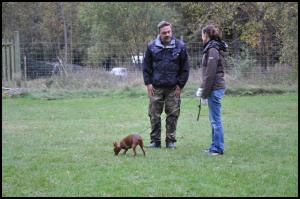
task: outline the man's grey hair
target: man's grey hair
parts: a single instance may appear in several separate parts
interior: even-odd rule
[[[172,27],[171,23],[166,21],[163,21],[159,22],[157,26],[159,30],[164,27],[167,26],[171,26]]]

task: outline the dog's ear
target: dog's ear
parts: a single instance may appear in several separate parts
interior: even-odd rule
[[[113,142],[113,146],[117,146],[117,143],[115,142]]]

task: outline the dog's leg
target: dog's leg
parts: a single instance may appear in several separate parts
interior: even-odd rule
[[[133,155],[135,158],[136,154],[136,148],[137,144],[133,144],[132,147],[134,153]]]
[[[143,142],[141,142],[143,141],[139,142],[139,146],[140,146],[143,152],[143,153],[145,157],[145,152],[143,148]]]
[[[127,148],[123,150],[125,151],[123,153],[125,156],[128,149]]]

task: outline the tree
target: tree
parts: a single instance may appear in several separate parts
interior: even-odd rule
[[[2,38],[10,38],[15,30],[20,32],[20,40],[25,53],[32,57],[46,60],[57,56],[64,57],[66,62],[101,66],[102,61],[113,57],[121,64],[132,56],[144,52],[147,42],[153,39],[157,33],[157,23],[162,20],[169,20],[173,25],[173,31],[176,37],[183,35],[186,42],[200,41],[199,30],[208,24],[216,24],[223,34],[223,39],[229,42],[232,56],[240,56],[241,49],[246,48],[259,62],[264,69],[279,62],[284,62],[298,69],[298,2],[168,2],[73,2],[2,2]],[[195,52],[197,56],[200,52]]]
[[[118,59],[120,62],[134,55],[138,55],[145,50],[146,44],[149,41],[157,34],[157,26],[158,22],[164,19],[169,21],[175,15],[174,11],[164,6],[166,3],[146,2],[100,2],[98,3],[86,3],[80,11],[80,18],[85,26],[89,27],[91,31],[91,40],[93,43],[89,49],[89,60],[93,60],[93,65],[99,65],[103,59],[117,55]],[[95,43],[99,44],[104,51],[99,51]],[[122,48],[122,54],[117,54],[117,50],[119,53]],[[95,52],[99,52],[96,55]]]
[[[185,36],[187,37],[188,41],[199,40],[199,36],[198,32],[204,25],[211,24],[217,25],[223,34],[223,38],[231,42],[234,55],[238,55],[241,48],[244,42],[252,54],[257,56],[258,61],[263,69],[273,65],[280,60],[288,61],[292,65],[298,67],[298,2],[233,2],[189,2],[187,3],[178,3],[172,4],[181,15],[181,24],[186,26]]]

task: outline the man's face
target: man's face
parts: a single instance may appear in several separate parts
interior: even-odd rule
[[[165,26],[161,28],[160,29],[159,33],[160,35],[161,41],[165,43],[166,43],[170,42],[172,37],[172,33],[171,26]]]

